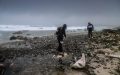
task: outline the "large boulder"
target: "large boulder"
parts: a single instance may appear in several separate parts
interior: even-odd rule
[[[14,35],[10,37],[10,40],[27,40],[29,38],[22,36],[16,36]]]
[[[13,35],[13,36],[10,37],[10,40],[16,40],[17,38],[17,37]]]

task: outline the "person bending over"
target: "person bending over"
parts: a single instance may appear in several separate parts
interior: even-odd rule
[[[56,32],[58,43],[59,45],[57,49],[59,52],[63,52],[62,44],[63,42],[64,37],[66,37],[66,33],[67,25],[65,24],[64,23],[62,27],[58,27]]]

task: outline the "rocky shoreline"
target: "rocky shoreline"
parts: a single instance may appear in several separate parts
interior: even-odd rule
[[[16,67],[12,70],[13,74],[14,75],[55,75],[59,74],[64,75],[69,75],[74,72],[70,67],[71,64],[74,63],[74,58],[75,56],[78,60],[81,56],[81,53],[85,53],[87,63],[85,68],[81,70],[76,70],[79,72],[75,72],[75,73],[71,75],[77,75],[77,73],[81,75],[119,75],[120,73],[120,59],[106,56],[106,54],[115,54],[117,51],[117,54],[120,50],[120,31],[118,30],[103,30],[105,31],[98,32],[94,32],[94,35],[92,39],[87,38],[87,35],[68,35],[67,38],[65,38],[63,46],[64,52],[65,52],[69,55],[67,58],[63,59],[63,64],[58,63],[58,59],[52,58],[54,57],[52,56],[57,54],[56,48],[57,49],[58,44],[55,36],[51,36],[37,37],[24,39],[25,38],[20,38],[17,40],[21,40],[23,41],[8,42],[10,43],[1,44],[0,47],[0,54],[4,55],[7,59],[7,60],[11,60],[15,63]]]

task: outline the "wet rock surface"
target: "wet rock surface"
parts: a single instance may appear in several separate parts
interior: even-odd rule
[[[4,55],[8,60],[15,60],[12,62],[14,62],[16,67],[13,70],[13,74],[16,75],[54,75],[60,71],[65,75],[66,75],[68,71],[68,73],[74,72],[69,70],[71,70],[70,65],[75,60],[72,58],[76,57],[80,58],[81,56],[81,51],[85,50],[84,47],[84,41],[77,41],[81,38],[81,40],[85,39],[86,36],[69,36],[63,41],[65,41],[63,45],[64,51],[70,56],[62,60],[62,63],[59,62],[59,59],[54,58],[54,57],[52,56],[57,55],[57,51],[56,51],[58,44],[55,36],[46,36],[44,37],[38,37],[30,38],[26,40],[21,41],[11,42],[3,44],[0,45],[0,53]],[[85,75],[85,73],[81,71],[79,71],[79,73],[81,72],[81,75]],[[75,39],[72,38],[76,37],[75,38]]]
[[[70,67],[71,64],[74,63],[74,58],[75,56],[78,60],[81,56],[81,53],[85,53],[86,57],[87,64],[85,68],[81,70],[78,70],[77,74],[78,73],[82,75],[115,75],[113,74],[120,75],[119,70],[120,60],[116,58],[114,58],[106,57],[106,54],[110,54],[119,51],[119,47],[120,35],[118,31],[113,33],[114,32],[101,31],[103,32],[95,32],[93,38],[89,39],[88,40],[87,35],[68,35],[67,38],[65,38],[63,45],[64,52],[66,52],[69,56],[63,60],[62,64],[58,62],[60,61],[52,56],[57,55],[57,51],[56,51],[58,44],[55,36],[48,36],[40,37],[28,38],[22,41],[11,42],[3,44],[0,45],[0,54],[3,54],[8,60],[12,60],[15,64],[15,66],[13,70],[13,74],[16,75],[59,75],[57,74],[64,75],[70,75],[70,73],[74,73],[73,75],[78,75],[76,74],[75,74]]]

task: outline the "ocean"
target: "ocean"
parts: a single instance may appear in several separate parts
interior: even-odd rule
[[[51,26],[53,27],[48,26],[50,27],[44,26],[40,26],[36,25],[38,26],[28,25],[0,25],[0,31],[15,31],[28,30],[34,31],[43,30],[56,30],[57,27]],[[85,26],[78,27],[74,26],[70,26],[72,27],[68,27],[68,30],[72,30],[81,29],[85,29],[87,27]]]
[[[57,28],[58,27],[50,26],[52,27],[48,26],[50,27],[45,26],[33,25],[0,25],[0,43],[7,42],[9,41],[10,36],[14,35],[11,33],[13,33],[17,31],[21,31],[25,33],[24,35],[31,34],[31,35],[28,36],[33,36],[34,38],[34,36],[38,37],[42,36],[46,36],[54,34]],[[67,29],[67,31],[74,32],[80,32],[78,33],[85,31],[86,30],[86,26],[68,26]],[[97,31],[108,28],[113,28],[114,26],[113,27],[111,26],[107,27],[109,26],[95,26],[95,30],[99,30]]]

